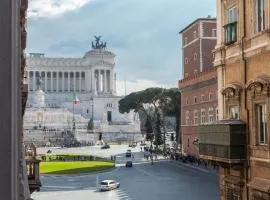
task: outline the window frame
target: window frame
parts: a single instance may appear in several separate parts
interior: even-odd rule
[[[240,105],[236,104],[230,104],[232,105],[228,105],[228,119],[233,120],[239,120],[240,118],[240,113],[241,113],[240,109]],[[238,117],[236,118],[231,117],[231,109],[233,108],[238,108]]]
[[[215,117],[214,112],[215,114],[214,109],[215,108],[211,107],[209,108],[208,109],[208,121],[211,122],[215,121]]]
[[[206,113],[206,109],[201,109],[201,124],[206,124],[207,123],[206,118],[207,118]],[[204,116],[203,114],[204,112]],[[204,119],[204,120],[203,121],[203,119]]]
[[[267,20],[266,13],[266,1],[264,0],[257,0],[253,0],[254,6],[254,33],[258,33],[261,32],[266,29],[266,18]],[[260,17],[258,13],[259,13],[259,1],[262,2],[260,1],[264,2],[262,3],[261,4],[260,9],[263,9],[261,10],[260,11]],[[261,21],[260,19],[258,18],[261,18]],[[259,19],[260,20],[260,24],[259,21]],[[263,10],[263,12],[261,11]]]
[[[186,65],[187,64],[189,63],[189,60],[186,56],[184,61]]]
[[[187,109],[185,112],[185,125],[190,125],[190,113]]]
[[[194,117],[193,115],[194,121],[194,125],[198,125],[199,123],[199,113],[197,109],[193,111],[194,113]]]
[[[238,40],[237,35],[238,29],[237,31],[238,25],[237,27],[238,17],[238,12],[237,14],[238,9],[237,5],[234,5],[226,9],[227,14],[226,21],[226,22],[224,26],[224,42],[227,46],[228,45],[235,43]]]
[[[211,36],[214,38],[218,37],[217,36],[217,29],[212,29],[211,32]]]
[[[255,121],[256,133],[257,140],[256,138],[257,144],[257,145],[261,146],[265,146],[268,145],[268,131],[267,114],[267,104],[264,102],[257,102],[259,103],[255,103],[254,107]],[[258,110],[258,106],[263,106],[263,116],[264,120],[263,121],[265,122],[264,127],[264,139],[262,142],[261,138],[261,134],[259,130],[259,123]]]

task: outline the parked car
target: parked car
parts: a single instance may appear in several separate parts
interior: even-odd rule
[[[129,143],[128,147],[132,147],[134,145],[130,144]]]
[[[132,167],[133,165],[132,161],[127,161],[125,166],[128,167]]]
[[[103,180],[100,184],[100,190],[103,191],[107,191],[119,188],[120,187],[120,183],[119,183],[114,180]]]
[[[101,149],[109,149],[110,147],[110,145],[106,144],[102,146]]]
[[[131,150],[127,150],[126,155],[126,157],[131,157]]]

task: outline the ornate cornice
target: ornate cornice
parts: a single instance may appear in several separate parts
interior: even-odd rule
[[[223,88],[221,92],[222,94],[226,99],[227,100],[232,99],[239,100],[240,98],[241,91],[245,88],[244,87],[241,83],[234,82],[236,83],[233,83],[226,85],[227,86]]]
[[[270,87],[270,77],[266,76],[261,76],[257,78],[248,82],[246,87],[248,91],[250,91],[253,98],[257,96],[269,96],[270,92],[269,93]]]

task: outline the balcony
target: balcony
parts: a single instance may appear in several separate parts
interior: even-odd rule
[[[228,45],[235,43],[237,40],[237,22],[231,22],[233,23],[229,23],[224,26],[225,40],[225,44]]]
[[[231,164],[235,164],[242,163],[246,158],[246,125],[242,121],[236,120],[223,120],[221,121],[217,121],[212,124],[208,124],[200,126],[199,147],[199,154],[202,159],[215,161],[223,163]]]

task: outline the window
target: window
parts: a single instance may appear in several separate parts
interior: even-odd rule
[[[228,9],[228,23],[232,23],[237,21],[237,8],[235,7],[231,7],[233,8]]]
[[[188,38],[186,36],[184,39],[184,44],[186,45],[188,42]]]
[[[205,109],[202,109],[201,112],[201,124],[205,124],[206,122],[206,113]]]
[[[228,45],[233,43],[236,42],[237,38],[237,11],[236,7],[231,7],[233,8],[228,9],[228,14],[227,23],[224,27],[225,31],[225,44],[227,44]]]
[[[196,61],[198,56],[197,53],[194,53],[194,61]]]
[[[229,119],[231,119],[238,120],[240,117],[240,110],[239,106],[230,106],[229,109]]]
[[[254,22],[255,32],[259,32],[265,29],[265,0],[254,0],[255,17]]]
[[[197,103],[197,97],[195,95],[194,99],[194,103]]]
[[[186,105],[190,104],[189,103],[188,98],[186,98]]]
[[[185,58],[185,64],[188,64],[188,58]]]
[[[195,125],[199,124],[198,111],[199,110],[194,110],[194,123]]]
[[[190,124],[190,120],[189,111],[186,111],[185,115],[186,125],[189,125]]]
[[[198,38],[197,37],[197,31],[194,31],[193,34],[194,39]]]
[[[209,93],[209,101],[212,101],[213,99],[213,94],[211,93]]]
[[[211,122],[215,121],[214,114],[214,108],[209,108],[208,111],[209,122]]]
[[[216,29],[212,29],[212,37],[217,37],[217,30]]]
[[[266,110],[266,106],[263,104],[259,104],[257,105],[256,106],[256,113],[257,127],[259,144],[263,144],[262,145],[266,144],[266,139],[267,127]]]
[[[203,95],[201,95],[201,100],[202,102],[205,101],[205,96]]]

